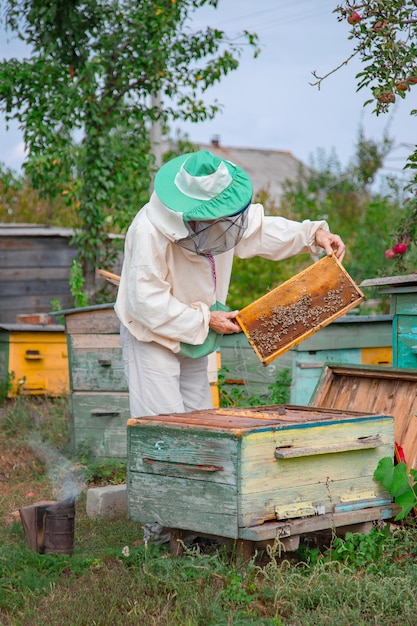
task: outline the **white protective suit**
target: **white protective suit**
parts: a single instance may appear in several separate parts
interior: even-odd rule
[[[181,342],[196,345],[204,343],[209,330],[210,308],[216,301],[226,304],[234,254],[242,259],[257,256],[277,261],[302,253],[321,254],[322,248],[315,246],[315,234],[319,227],[329,231],[326,221],[311,221],[295,222],[281,217],[265,215],[261,204],[251,204],[248,210],[248,227],[236,247],[214,257],[216,280],[213,279],[212,268],[207,257],[191,252],[174,243],[189,234],[180,214],[167,208],[153,192],[149,202],[138,213],[129,228],[126,236],[124,260],[115,308],[122,325],[121,333],[126,372],[129,384],[131,413],[133,417],[156,414],[197,410],[211,407],[211,396],[207,374],[207,357],[192,359],[179,355]]]

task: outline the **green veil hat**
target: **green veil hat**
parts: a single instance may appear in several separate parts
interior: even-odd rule
[[[201,150],[197,152],[185,154],[174,158],[162,166],[156,174],[154,184],[155,191],[160,200],[170,209],[182,215],[184,221],[206,221],[229,217],[238,213],[250,204],[253,192],[252,184],[248,175],[240,168],[229,161],[221,159],[208,151]]]

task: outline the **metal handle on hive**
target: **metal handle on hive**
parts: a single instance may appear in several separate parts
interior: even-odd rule
[[[145,463],[154,464],[159,464],[168,465],[187,470],[196,471],[215,472],[224,470],[223,466],[208,465],[198,464],[191,464],[183,463],[161,459],[154,459],[147,457],[142,457],[142,461]]]

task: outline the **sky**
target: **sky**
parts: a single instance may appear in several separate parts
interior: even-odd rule
[[[311,84],[314,80],[313,72],[323,75],[334,69],[350,56],[354,43],[348,39],[350,26],[345,22],[339,22],[334,11],[338,0],[219,0],[218,9],[206,7],[197,11],[193,19],[196,26],[208,25],[222,29],[232,37],[245,29],[258,34],[262,52],[256,60],[247,46],[243,51],[238,69],[222,79],[219,85],[208,90],[204,96],[206,103],[217,99],[224,107],[214,120],[195,124],[183,122],[172,127],[186,133],[191,141],[207,143],[216,136],[224,147],[247,147],[288,151],[306,164],[317,158],[319,151],[330,157],[332,151],[344,167],[352,159],[360,128],[367,138],[378,141],[387,133],[395,145],[385,161],[384,173],[401,176],[408,155],[413,152],[417,133],[417,116],[410,116],[410,110],[416,106],[412,101],[412,94],[396,103],[391,113],[378,116],[372,113],[372,106],[363,107],[363,103],[370,97],[369,90],[358,91],[355,76],[361,69],[360,61],[355,59],[327,78],[319,89]],[[19,169],[24,159],[24,147],[21,134],[14,123],[6,131],[4,119],[0,117],[0,162],[13,169]],[[0,32],[0,58],[18,56],[23,50],[16,41],[8,41],[4,33]]]

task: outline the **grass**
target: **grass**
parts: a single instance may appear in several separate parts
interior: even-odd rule
[[[332,537],[306,537],[296,554],[282,554],[278,545],[256,555],[246,564],[236,563],[232,546],[187,550],[185,556],[174,559],[165,547],[143,544],[141,526],[122,517],[110,520],[89,518],[85,511],[87,485],[123,480],[123,466],[104,467],[88,458],[86,451],[74,459],[69,449],[66,399],[34,400],[19,398],[6,404],[0,412],[0,588],[0,626],[89,625],[237,626],[255,624],[259,626],[352,626],[412,626],[416,623],[417,549],[417,528],[413,518],[393,527],[383,525],[375,526],[369,534],[349,534],[343,539]],[[22,526],[13,513],[20,508],[37,501],[56,498],[54,482],[40,444],[54,453],[53,459],[65,459],[68,468],[85,481],[76,503],[74,555],[39,554],[28,549]]]

